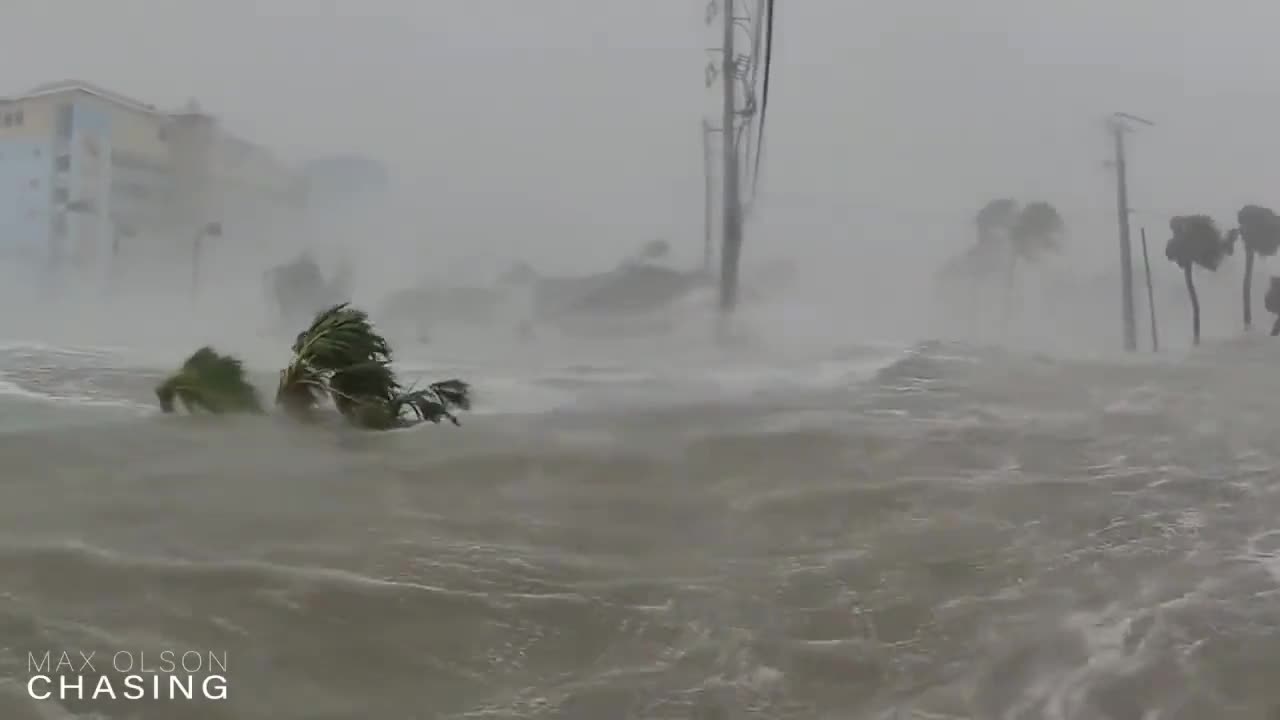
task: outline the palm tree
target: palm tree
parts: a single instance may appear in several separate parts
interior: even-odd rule
[[[1280,277],[1272,276],[1270,279],[1270,284],[1264,298],[1264,304],[1266,309],[1277,316],[1270,333],[1272,337],[1280,335]]]
[[[1065,224],[1056,208],[1047,202],[1039,201],[1026,204],[1018,214],[1009,232],[1011,247],[1014,257],[1033,262],[1048,254],[1059,250],[1061,237],[1065,229]]]
[[[945,287],[952,281],[957,281],[956,288],[963,287],[967,296],[963,304],[970,337],[976,333],[980,290],[988,274],[998,263],[997,258],[1003,255],[1010,231],[1018,214],[1018,203],[1010,198],[999,198],[990,201],[979,210],[974,219],[976,238],[974,244],[943,266],[936,281],[939,288]]]
[[[341,303],[317,314],[312,324],[295,338],[292,361],[280,374],[275,402],[293,417],[308,419],[327,396],[340,414],[355,425],[370,429],[390,429],[428,421],[437,423],[446,417],[456,425],[460,423],[451,411],[455,409],[470,409],[471,393],[468,383],[455,379],[434,383],[421,390],[403,389],[390,366],[391,350],[385,339],[374,329],[365,312]]]
[[[1013,226],[1018,214],[1018,204],[1015,200],[1008,198],[1001,198],[990,201],[980,210],[975,218],[975,223],[977,227],[977,245],[981,247],[990,245],[1006,238],[1008,233]]]
[[[1207,215],[1175,216],[1170,222],[1172,236],[1166,245],[1166,257],[1180,267],[1183,272],[1192,307],[1193,343],[1197,346],[1200,342],[1200,308],[1192,273],[1193,266],[1197,265],[1214,272],[1225,257],[1233,252],[1233,238],[1224,238],[1212,219]]]
[[[1243,310],[1244,326],[1246,330],[1251,329],[1251,295],[1253,268],[1255,254],[1266,257],[1273,256],[1280,248],[1280,217],[1271,209],[1255,205],[1247,205],[1238,212],[1238,227],[1230,231],[1227,241],[1233,243],[1237,237],[1242,239],[1245,252],[1245,273],[1243,283]]]
[[[216,414],[231,413],[263,413],[257,391],[246,379],[242,363],[234,357],[217,353],[213,348],[207,346],[199,349],[186,360],[181,369],[158,386],[155,391],[163,413],[175,412],[175,400],[180,402],[191,413],[201,410]]]
[[[1059,250],[1062,236],[1065,230],[1065,224],[1060,214],[1054,206],[1046,202],[1038,201],[1025,205],[1017,215],[1008,231],[1009,243],[1009,257],[1007,269],[1005,293],[1005,310],[1007,318],[1011,305],[1011,296],[1017,261],[1021,259],[1028,263],[1034,263],[1046,255]]]

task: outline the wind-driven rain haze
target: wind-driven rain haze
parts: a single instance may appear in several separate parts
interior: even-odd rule
[[[1280,168],[1270,155],[1280,99],[1269,87],[1276,10],[1263,2],[1077,1],[584,0],[7,0],[0,34],[0,330],[0,718],[946,718],[1271,718],[1280,702],[1268,669],[1280,661],[1277,404],[1266,381],[1280,359],[1275,219]],[[1136,349],[1124,349],[1120,218],[1128,217]],[[738,294],[726,303],[721,262],[736,218],[743,226]],[[1124,119],[1122,164],[1111,132]]]

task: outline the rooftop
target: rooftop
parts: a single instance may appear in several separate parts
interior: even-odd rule
[[[195,100],[189,100],[185,106],[180,109],[169,111],[161,110],[155,106],[88,82],[76,79],[66,79],[38,85],[20,94],[0,97],[0,102],[12,102],[76,91],[82,92],[99,97],[109,102],[143,113],[163,116],[206,115]]]

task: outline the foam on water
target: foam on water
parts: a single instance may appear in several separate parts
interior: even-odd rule
[[[259,672],[241,675],[235,699],[216,717],[413,716],[516,718],[863,717],[1187,720],[1266,717],[1280,700],[1267,669],[1280,662],[1278,431],[1268,363],[1251,361],[1229,367],[1035,357],[941,343],[724,358],[702,348],[622,358],[586,353],[405,354],[399,367],[406,381],[465,377],[477,385],[479,417],[463,426],[384,434],[302,429],[272,417],[216,422],[177,417],[77,431],[0,433],[7,474],[0,486],[0,627],[12,636],[6,647],[55,642],[218,642]],[[27,377],[13,364],[55,362],[36,353],[0,364],[23,389],[36,380],[97,397],[146,397],[151,379],[116,375],[122,357],[58,360],[77,366],[69,377]],[[0,647],[0,674],[21,672]]]

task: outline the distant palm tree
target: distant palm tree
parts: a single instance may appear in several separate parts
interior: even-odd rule
[[[1012,227],[1018,214],[1018,202],[1010,198],[999,198],[989,202],[980,210],[975,218],[975,223],[977,227],[977,246],[987,246],[1007,238],[1008,233]]]
[[[1003,266],[1004,275],[1004,310],[1006,322],[1011,311],[1013,286],[1018,260],[1033,263],[1045,255],[1058,249],[1065,225],[1058,211],[1048,202],[1032,202],[1023,207],[1012,198],[998,198],[987,203],[976,215],[974,221],[977,233],[976,242],[961,254],[955,257],[940,269],[937,283],[941,288],[961,278],[967,286],[966,313],[971,332],[975,329],[980,288],[991,282]]]
[[[1065,231],[1065,224],[1056,208],[1047,202],[1037,201],[1024,206],[1014,220],[1009,230],[1009,256],[1007,270],[1005,294],[1005,309],[1007,314],[1011,306],[1012,287],[1018,260],[1033,264],[1045,255],[1059,251],[1062,236]]]
[[[1244,326],[1246,330],[1251,329],[1251,294],[1254,257],[1256,253],[1265,257],[1273,256],[1280,248],[1280,217],[1271,209],[1255,205],[1247,205],[1238,212],[1238,227],[1229,232],[1227,241],[1233,244],[1238,236],[1243,242],[1245,253],[1245,267],[1243,283],[1243,310]]]
[[[1001,258],[1007,255],[1010,233],[1018,215],[1019,205],[1016,200],[1009,198],[998,198],[990,201],[980,209],[974,219],[976,230],[976,242],[953,262],[949,264],[948,273],[960,272],[967,277],[967,312],[970,335],[976,333],[980,306],[980,292],[998,266]]]
[[[1264,304],[1266,309],[1277,316],[1270,333],[1272,337],[1280,335],[1280,277],[1272,276],[1268,290],[1264,298]]]
[[[1192,307],[1193,343],[1197,346],[1200,342],[1200,308],[1192,273],[1193,266],[1198,265],[1211,271],[1216,271],[1225,256],[1230,255],[1233,249],[1232,239],[1224,238],[1211,217],[1205,215],[1176,216],[1169,221],[1172,235],[1166,246],[1166,257],[1180,267],[1183,272]]]

